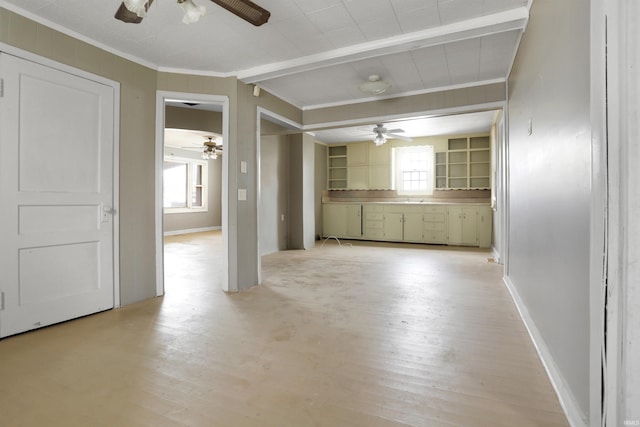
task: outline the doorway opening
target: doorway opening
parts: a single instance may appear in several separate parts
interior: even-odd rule
[[[210,260],[215,259],[215,281],[226,292],[229,288],[228,243],[227,223],[228,193],[227,189],[228,161],[222,150],[228,143],[228,97],[158,91],[156,106],[156,213],[155,217],[156,231],[156,295],[164,295],[166,278],[187,278],[192,271],[203,268],[212,268],[213,264]],[[204,157],[208,141],[215,141],[215,156]],[[165,257],[165,234],[172,244]],[[191,239],[190,234],[199,235],[199,239]],[[189,241],[198,243],[194,247]],[[181,247],[189,251],[181,251]]]

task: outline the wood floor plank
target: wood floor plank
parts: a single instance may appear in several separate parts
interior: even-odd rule
[[[262,257],[264,284],[240,294],[224,294],[220,287],[221,237],[219,232],[169,237],[165,246],[166,296],[20,335],[0,341],[0,426],[201,426],[242,427],[323,426],[440,427],[463,426],[567,426],[567,420],[502,280],[501,266],[487,261],[491,254],[484,250],[435,246],[355,242],[341,247],[333,242],[305,251],[286,251]]]

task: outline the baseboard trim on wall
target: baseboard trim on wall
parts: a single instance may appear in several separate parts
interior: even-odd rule
[[[223,228],[220,226],[214,226],[212,227],[207,227],[181,230],[167,231],[163,232],[164,236],[170,236],[188,234],[195,233],[213,231],[220,230]]]
[[[573,395],[556,364],[542,336],[537,328],[517,290],[509,278],[506,275],[503,280],[510,293],[513,300],[529,334],[551,382],[555,390],[568,421],[572,427],[588,427],[588,422],[586,417],[582,412]]]

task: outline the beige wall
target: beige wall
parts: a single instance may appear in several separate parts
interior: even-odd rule
[[[157,90],[226,96],[229,100],[229,146],[224,149],[229,158],[229,195],[236,195],[238,188],[247,188],[249,201],[239,204],[236,197],[229,197],[229,254],[231,291],[245,289],[257,283],[257,255],[255,174],[256,168],[256,107],[259,105],[297,122],[302,120],[301,112],[294,107],[272,96],[265,91],[257,98],[252,96],[252,88],[239,82],[234,78],[220,78],[159,72],[129,61],[0,8],[0,42],[118,82],[121,86],[120,125],[120,270],[121,304],[126,305],[156,295],[155,271],[155,166],[153,156],[149,156],[155,149],[155,114]],[[239,159],[248,161],[248,174],[239,174]],[[237,268],[241,258],[243,269]]]

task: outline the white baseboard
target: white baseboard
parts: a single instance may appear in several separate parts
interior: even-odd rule
[[[495,247],[496,246],[491,246],[491,250],[492,256],[496,262],[496,263],[501,264],[503,264],[502,260],[499,253]]]
[[[530,336],[544,367],[555,390],[568,421],[572,427],[588,427],[587,419],[581,410],[575,399],[562,374],[558,368],[542,336],[537,328],[526,307],[509,277],[505,276],[503,281],[507,287]]]
[[[220,226],[214,226],[212,227],[208,227],[192,229],[178,230],[171,231],[167,231],[163,232],[164,236],[170,236],[187,234],[204,232],[220,230],[223,228]]]

